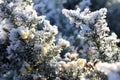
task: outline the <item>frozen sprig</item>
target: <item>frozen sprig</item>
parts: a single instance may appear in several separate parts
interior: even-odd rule
[[[105,62],[107,60],[112,61],[111,58],[112,57],[114,56],[113,61],[115,60],[115,56],[114,55],[118,54],[119,48],[117,46],[118,41],[119,43],[119,38],[118,40],[116,34],[110,32],[109,28],[107,27],[107,23],[105,19],[107,17],[105,16],[107,11],[105,8],[92,12],[88,10],[90,9],[85,9],[84,11],[80,11],[80,9],[74,10],[69,10],[63,9],[63,14],[70,19],[71,22],[76,24],[76,25],[80,27],[79,36],[77,35],[79,39],[82,43],[82,45],[80,45],[84,48],[79,50],[79,51],[82,55],[80,56],[85,57],[86,57],[94,59],[96,58],[103,59],[105,56],[110,58],[104,58]],[[114,44],[114,48],[113,46]],[[85,54],[86,52],[86,56]],[[83,45],[85,46],[82,46]]]
[[[78,8],[75,10],[71,10],[63,9],[62,11],[65,16],[69,18],[72,23],[75,23],[79,25],[81,24],[85,24],[89,25],[90,24],[94,24],[95,23],[95,19],[99,16],[101,16],[103,20],[104,17],[105,19],[105,15],[107,11],[106,8],[104,8],[94,12],[89,11],[89,10],[87,7],[84,11],[80,12],[82,11]]]
[[[55,26],[51,26],[49,21],[45,20],[44,23],[45,27],[43,29],[50,32],[54,35],[58,34],[58,30],[57,26],[53,25]]]
[[[5,15],[6,13],[8,19],[5,18],[4,17],[4,16],[0,18],[2,25],[5,29],[3,30],[7,31],[7,30],[8,29],[9,37],[9,44],[10,44],[7,48],[7,53],[8,53],[6,58],[10,63],[7,65],[11,65],[7,68],[1,67],[1,69],[5,69],[0,73],[1,74],[7,75],[8,72],[13,71],[9,74],[8,78],[6,75],[6,79],[9,79],[9,75],[12,79],[13,78],[16,80],[20,80],[20,79],[24,80],[29,79],[33,79],[35,75],[36,77],[37,75],[36,79],[44,79],[52,78],[48,75],[54,75],[54,68],[51,67],[50,64],[55,57],[58,56],[61,50],[61,48],[55,44],[55,37],[57,34],[58,33],[57,26],[54,26],[50,25],[49,21],[43,19],[46,17],[42,16],[37,16],[37,14],[35,10],[33,10],[32,5],[33,5],[31,1],[32,0],[25,0],[27,1],[22,0],[18,0],[12,1],[12,0],[10,1],[4,1],[3,8],[3,10],[5,6],[5,10],[4,12],[0,14],[0,16]],[[37,24],[41,24],[43,22],[44,24],[44,29],[42,30],[41,31],[37,30]],[[15,28],[9,29],[8,28],[6,29],[6,28],[7,26],[11,27],[11,26]],[[4,72],[3,74],[4,70],[6,70],[5,73]],[[9,13],[7,12],[6,11],[9,11]],[[7,66],[6,63],[5,65]],[[4,20],[2,19],[4,18]],[[3,75],[2,77],[4,77]]]
[[[60,45],[56,45],[55,42],[55,36],[56,34],[53,35],[53,32],[50,31],[54,29],[54,26],[53,26],[49,24],[49,26],[46,22],[45,24],[45,28],[43,30],[39,31],[34,28],[29,29],[26,27],[22,26],[17,28],[13,28],[10,32],[9,36],[11,43],[10,41],[10,46],[8,46],[7,50],[9,54],[8,56],[8,60],[9,59],[11,63],[11,68],[12,66],[17,67],[19,65],[18,71],[15,68],[14,71],[18,72],[20,70],[21,74],[20,75],[23,75],[28,76],[27,73],[32,72],[35,76],[35,74],[38,70],[40,72],[36,73],[42,76],[40,77],[44,76],[42,77],[46,76],[48,79],[51,72],[51,75],[55,72],[53,71],[48,70],[50,73],[46,73],[46,70],[50,68],[50,64],[55,57],[57,56],[61,49],[62,48],[58,46]],[[20,60],[19,64],[14,65],[12,65],[15,61],[19,60]],[[31,38],[30,36],[31,34],[35,36]],[[50,28],[48,32],[47,27]],[[52,66],[51,69],[53,69]],[[29,75],[33,76],[30,74],[29,74]],[[24,76],[20,76],[22,77]],[[57,28],[56,29],[57,31]]]
[[[69,79],[71,80],[74,79],[72,80],[81,79],[80,77],[83,70],[83,73],[87,63],[87,60],[85,59],[77,57],[80,55],[77,53],[73,53],[75,52],[71,53],[69,52],[65,54],[65,58],[59,58],[61,59],[57,58],[56,57],[56,61],[53,63],[50,64],[55,64],[51,66],[55,67],[56,73],[56,75],[60,77],[62,79]]]
[[[78,52],[81,55],[79,56],[88,60],[86,61],[90,61],[90,63],[88,62],[85,67],[86,72],[82,75],[86,75],[92,73],[92,72],[100,76],[100,74],[96,73],[95,66],[97,62],[94,62],[94,60],[99,59],[101,61],[111,62],[115,62],[120,60],[119,57],[119,46],[118,48],[117,43],[119,43],[119,40],[114,32],[110,32],[110,30],[107,26],[107,24],[106,19],[105,21],[107,11],[106,8],[103,8],[99,10],[92,12],[88,9],[86,9],[83,11],[82,12],[79,8],[76,10],[71,10],[63,9],[63,14],[67,17],[68,17],[71,23],[72,24],[76,24],[76,28],[80,30],[74,30],[78,33],[76,34],[74,33],[77,37],[74,36],[72,42],[74,42],[74,45],[78,45],[78,42],[74,41],[75,40],[79,40]],[[94,76],[95,77],[91,77],[91,79],[94,78],[98,79],[98,78]]]
[[[66,46],[64,47],[69,47],[70,46],[70,42],[66,40],[65,40],[62,38],[58,40],[58,45],[62,46],[60,47]]]

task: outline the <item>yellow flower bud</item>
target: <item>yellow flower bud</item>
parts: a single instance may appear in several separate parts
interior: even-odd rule
[[[66,62],[62,61],[59,62],[59,63],[64,70],[67,66]]]
[[[78,54],[77,53],[73,53],[72,55],[71,53],[71,59],[70,57],[71,61],[78,59],[77,58]]]
[[[48,80],[44,77],[41,77],[41,80]]]
[[[20,30],[19,33],[22,39],[27,39],[29,34],[29,32],[26,28],[25,30]]]
[[[45,44],[44,47],[44,48],[49,49],[50,48],[49,44]]]
[[[86,62],[86,59],[79,59],[76,61],[78,66],[85,66]]]
[[[59,43],[60,46],[64,46],[69,47],[70,45],[69,41],[63,39],[59,39],[58,45]]]
[[[44,47],[43,48],[42,46],[41,51],[40,53],[43,55],[46,55],[47,53],[47,49]]]

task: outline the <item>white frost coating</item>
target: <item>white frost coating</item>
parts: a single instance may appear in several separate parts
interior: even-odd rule
[[[110,34],[109,35],[110,31],[109,27],[107,27],[107,23],[105,19],[106,17],[107,9],[105,8],[103,8],[99,10],[92,12],[87,8],[83,11],[82,12],[79,8],[75,10],[71,10],[63,9],[62,12],[66,17],[68,17],[71,23],[72,24],[76,24],[75,28],[81,29],[79,30],[75,30],[74,33],[75,34],[80,36],[77,36],[77,39],[81,40],[78,42],[76,42],[80,44],[78,45],[84,48],[79,51],[84,54],[85,53],[87,53],[83,56],[85,57],[85,55],[88,56],[88,53],[93,59],[95,58],[99,58],[99,56],[101,56],[105,55],[110,58],[106,58],[106,60],[111,60],[112,62],[111,57],[112,59],[113,55],[118,54],[119,49],[118,48],[116,44],[117,43],[120,41],[119,38],[118,40],[116,34],[112,33]],[[91,52],[91,50],[93,51],[95,52]]]
[[[0,4],[4,3],[3,2],[3,0],[0,0]]]
[[[53,25],[55,26],[50,25],[50,22],[46,20],[44,20],[44,26],[45,24],[44,30],[46,30],[50,32],[55,35],[58,34],[58,30],[57,26]]]
[[[120,62],[112,63],[101,63],[101,62],[97,64],[96,67],[97,70],[102,72],[106,74],[108,76],[108,80],[119,80],[120,78],[119,71],[120,73]]]
[[[72,23],[81,24],[79,23],[83,22],[87,24],[94,24],[95,23],[95,19],[100,16],[102,16],[104,18],[106,17],[102,15],[106,15],[107,9],[105,8],[103,8],[99,10],[94,12],[90,12],[88,8],[86,8],[82,13],[79,8],[75,10],[71,10],[63,9],[62,12],[66,17],[68,17],[71,22]],[[83,21],[82,22],[82,20],[83,20]]]

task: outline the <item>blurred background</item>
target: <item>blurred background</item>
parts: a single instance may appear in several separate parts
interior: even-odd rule
[[[95,11],[98,10],[102,8],[107,8],[108,10],[107,17],[108,27],[110,27],[111,31],[114,31],[118,36],[120,39],[120,0],[33,0],[34,4],[35,3],[34,7],[38,13],[38,15],[46,15],[46,18],[50,21],[52,25],[57,25],[59,29],[59,31],[61,31],[63,35],[67,35],[67,36],[73,33],[72,32],[71,30],[74,30],[72,26],[75,26],[70,24],[69,23],[68,18],[67,20],[63,14],[62,16],[62,12],[61,12],[63,8],[69,9],[73,9],[73,10],[77,8],[78,7],[82,10],[84,10],[87,6],[91,11]],[[39,29],[41,29],[40,26]]]

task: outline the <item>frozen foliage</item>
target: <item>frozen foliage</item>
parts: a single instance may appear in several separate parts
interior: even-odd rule
[[[0,40],[6,40],[7,36],[6,38],[7,34],[12,27],[17,27],[22,25],[26,26],[30,26],[32,27],[36,25],[34,24],[37,24],[42,21],[42,17],[40,16],[41,17],[37,17],[37,15],[36,11],[32,9],[32,5],[34,5],[30,2],[32,2],[31,0],[27,1],[21,0],[20,1],[16,0],[12,1],[14,0],[3,0],[0,5],[0,24],[1,22],[0,27],[0,34],[3,36],[0,36]],[[0,43],[2,42],[3,44],[3,41],[0,42]],[[29,4],[31,5],[28,5]]]
[[[10,43],[10,47],[9,45],[7,49],[9,56],[8,54],[8,59],[9,59],[11,63],[10,64],[11,66],[9,67],[14,67],[16,68],[12,70],[15,72],[18,72],[15,74],[17,75],[12,77],[14,77],[18,80],[19,80],[18,76],[21,76],[22,79],[22,76],[29,77],[27,78],[31,77],[30,79],[34,78],[35,75],[37,77],[35,78],[41,77],[45,77],[50,78],[48,77],[50,74],[53,75],[54,69],[50,68],[50,62],[52,62],[52,58],[53,59],[57,56],[60,51],[60,50],[59,46],[55,45],[55,37],[54,37],[57,33],[57,27],[55,26],[51,26],[48,21],[45,20],[44,23],[45,27],[40,31],[38,31],[34,28],[27,29],[29,28],[22,26],[21,26],[17,28],[14,28],[10,31],[9,38],[11,42]],[[14,64],[17,63],[19,64]],[[47,73],[46,71],[47,69]],[[20,74],[17,74],[18,73]]]
[[[50,23],[58,26],[59,32],[63,33],[61,34],[64,35],[69,35],[71,32],[71,30],[74,30],[73,25],[70,25],[68,21],[62,13],[62,9],[67,8],[73,8],[80,7],[82,10],[90,5],[90,0],[33,0],[34,4],[35,2],[34,8],[38,13],[38,15],[45,15],[46,17],[46,19],[50,20]]]
[[[0,45],[0,48],[7,48],[5,49],[0,49],[0,80],[108,80],[119,79],[120,75],[119,74],[119,67],[120,63],[117,61],[120,61],[119,48],[116,43],[119,43],[119,40],[114,32],[111,32],[109,28],[107,27],[107,23],[105,19],[107,11],[105,7],[99,10],[92,12],[87,8],[90,4],[90,0],[84,0],[76,6],[75,4],[74,7],[79,7],[75,10],[70,10],[64,9],[64,4],[70,0],[32,0],[17,0],[0,0],[0,39],[3,45],[4,42],[1,40],[6,40],[5,47]],[[65,16],[71,21],[69,25],[68,21]]]
[[[45,15],[46,17],[46,19],[50,20],[50,23],[58,26],[59,30],[65,33],[66,31],[64,30],[68,30],[70,25],[71,24],[66,23],[67,21],[67,19],[63,16],[61,12],[64,7],[63,8],[63,4],[67,1],[65,0],[38,0],[36,1],[37,0],[32,0],[35,2],[33,3],[37,3],[34,5],[34,9],[38,12],[38,15]],[[36,2],[38,1],[38,3]]]
[[[69,10],[63,9],[63,14],[65,14],[69,19],[71,23],[75,23],[78,28],[80,27],[80,31],[79,31],[77,36],[80,38],[81,44],[80,44],[82,48],[79,51],[79,52],[81,55],[81,57],[85,57],[86,59],[88,56],[88,59],[100,59],[104,61],[110,61],[110,62],[115,60],[116,61],[119,57],[120,56],[116,56],[114,55],[118,55],[119,51],[119,47],[118,49],[116,42],[117,43],[119,42],[119,38],[118,40],[117,37],[115,33],[111,32],[110,31],[108,27],[107,26],[106,19],[105,21],[106,16],[105,16],[107,11],[104,7],[103,9],[97,10],[99,11],[91,12],[87,9],[86,9],[82,12],[81,13],[80,9],[74,10]]]
[[[106,7],[108,10],[107,15],[107,19],[108,25],[110,28],[110,30],[114,31],[118,36],[119,37],[120,37],[119,33],[120,35],[119,30],[120,30],[119,25],[120,25],[119,22],[120,21],[118,16],[120,16],[119,14],[120,12],[119,3],[120,5],[120,0],[91,0],[92,6],[91,4],[90,8],[93,12],[93,10],[97,10],[101,8]]]
[[[8,32],[7,31],[9,30],[10,26],[9,20],[5,19],[3,20],[1,20],[0,23],[0,36],[1,34],[0,39],[0,44],[4,44],[6,40],[7,36],[6,38]]]
[[[31,79],[31,80],[44,77],[49,78],[50,73],[52,74],[50,75],[54,75],[54,69],[50,67],[50,62],[52,62],[52,58],[53,59],[57,56],[61,49],[60,48],[60,47],[55,44],[55,36],[58,32],[58,30],[56,26],[54,26],[50,25],[49,21],[43,19],[46,17],[42,16],[37,16],[37,13],[32,8],[32,4],[30,0],[26,1],[18,0],[11,1],[13,0],[4,2],[4,4],[10,4],[10,9],[11,14],[8,15],[8,19],[13,26],[15,28],[13,28],[9,31],[9,36],[8,36],[10,41],[9,44],[10,44],[7,48],[7,56],[1,56],[1,58],[5,57],[6,61],[7,59],[8,61],[6,64],[0,63],[0,78],[4,80],[22,80]],[[43,22],[44,24],[44,26],[43,30],[39,31],[37,29],[37,24],[39,24]],[[9,23],[4,23],[9,21],[6,20],[4,20],[0,23],[2,23],[4,28],[5,28],[4,25],[6,25],[10,26]],[[10,21],[9,18],[10,15],[12,18],[10,17]],[[6,12],[5,12],[6,14],[8,13]],[[47,72],[45,71],[46,69],[47,71]],[[50,70],[51,72],[49,72]]]
[[[11,18],[11,13],[9,12],[10,8],[10,5],[6,5],[8,4],[7,1],[5,1],[1,0],[0,3],[0,36],[1,34],[0,39],[0,44],[4,44],[6,41],[8,31],[10,30],[12,26],[13,26],[11,20],[10,22]]]

